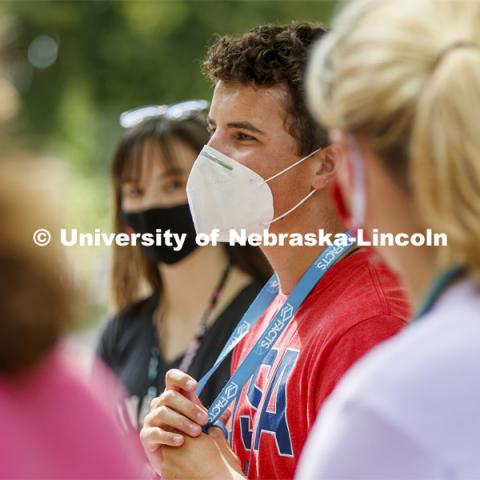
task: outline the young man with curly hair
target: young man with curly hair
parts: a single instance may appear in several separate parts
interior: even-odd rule
[[[152,466],[163,478],[193,478],[218,479],[241,478],[284,479],[293,477],[297,462],[308,433],[322,404],[342,375],[355,361],[373,347],[402,328],[408,315],[408,306],[396,279],[367,251],[356,249],[336,258],[324,276],[317,282],[245,384],[241,385],[230,406],[228,423],[228,443],[220,429],[210,427],[208,435],[200,429],[208,423],[206,406],[200,404],[195,393],[197,382],[181,371],[171,370],[167,375],[165,392],[153,402],[142,431],[141,438]],[[329,201],[339,159],[337,147],[329,143],[327,133],[316,128],[304,104],[304,74],[309,48],[325,31],[311,24],[294,24],[286,26],[262,25],[239,37],[223,36],[210,48],[205,63],[206,71],[216,83],[208,119],[211,132],[209,147],[253,171],[264,179],[276,176],[267,183],[272,192],[275,218],[283,217],[269,225],[272,233],[309,233],[323,229],[336,234],[345,230]],[[232,375],[245,367],[243,362],[279,312],[283,312],[288,297],[323,250],[321,246],[274,246],[262,248],[278,277],[281,288],[253,327],[233,351]],[[281,175],[274,176],[304,158],[306,159]]]

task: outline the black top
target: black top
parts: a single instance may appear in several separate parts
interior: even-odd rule
[[[149,297],[129,307],[109,320],[102,333],[97,348],[97,354],[113,371],[120,379],[130,396],[127,401],[126,410],[122,408],[123,424],[133,423],[136,428],[141,428],[143,420],[149,409],[147,391],[150,384],[148,377],[148,368],[152,347],[155,340],[153,317],[158,301],[158,291]],[[224,310],[209,328],[205,335],[188,372],[194,379],[199,380],[214,363],[233,330],[262,287],[259,282],[253,282],[242,290]],[[203,404],[208,407],[213,401],[230,376],[231,355],[229,355],[213,375],[200,396]],[[164,377],[167,370],[179,367],[183,354],[171,362],[165,362],[160,353],[159,376],[157,388],[160,393],[165,389]]]

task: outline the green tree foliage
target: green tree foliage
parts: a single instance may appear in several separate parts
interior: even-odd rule
[[[273,22],[310,21],[327,22],[336,2],[319,0],[305,1],[190,1],[182,0],[160,1],[127,0],[119,1],[88,1],[2,0],[0,4],[0,57],[6,61],[6,70],[16,86],[21,99],[21,109],[12,128],[1,128],[1,140],[14,138],[14,149],[26,150],[35,158],[47,157],[48,162],[39,162],[48,189],[55,193],[63,226],[85,232],[100,228],[107,232],[111,227],[111,194],[107,171],[112,151],[121,132],[118,120],[120,112],[142,105],[173,102],[191,98],[210,98],[213,85],[200,73],[202,60],[209,45],[217,35],[244,32],[256,25]],[[88,320],[97,321],[104,311],[109,250],[105,248],[78,248],[68,251],[76,273],[88,287],[90,296]],[[33,66],[31,58],[32,45],[44,35],[59,49],[55,61],[48,66]]]
[[[12,71],[23,101],[23,107],[17,122],[17,131],[23,140],[36,147],[45,147],[72,161],[86,173],[104,173],[109,154],[119,134],[118,115],[126,109],[152,103],[168,103],[188,98],[210,98],[211,86],[200,70],[200,64],[207,48],[216,35],[243,32],[256,25],[268,22],[282,23],[297,20],[326,22],[336,3],[332,1],[139,1],[17,1],[1,3],[1,8],[10,18],[14,35],[11,47],[13,54]],[[28,49],[34,39],[41,35],[46,35],[58,42],[58,58],[49,68],[35,68],[28,62]]]

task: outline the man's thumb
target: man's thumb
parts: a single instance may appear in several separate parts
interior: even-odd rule
[[[209,428],[208,433],[215,441],[219,446],[223,445],[228,446],[226,440],[224,431],[219,427],[217,426],[213,426]]]
[[[231,449],[228,444],[226,439],[224,433],[220,427],[212,426],[208,431],[209,436],[213,438],[220,452],[227,462],[239,470],[241,463],[239,459]]]

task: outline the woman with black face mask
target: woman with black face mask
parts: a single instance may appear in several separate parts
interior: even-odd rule
[[[130,396],[119,411],[124,425],[140,429],[151,400],[160,394],[165,386],[165,373],[172,368],[180,368],[199,379],[213,364],[234,328],[270,274],[270,269],[260,250],[250,247],[214,246],[198,247],[195,241],[195,230],[186,197],[186,182],[194,160],[209,137],[203,116],[208,102],[198,100],[165,107],[144,107],[121,115],[121,124],[126,128],[114,154],[111,172],[115,196],[115,232],[151,234],[161,231],[186,236],[182,248],[167,245],[114,247],[112,270],[112,290],[114,306],[117,312],[104,328],[97,350],[98,354],[121,379]],[[210,405],[229,377],[231,358],[227,358],[200,396],[204,404]]]

